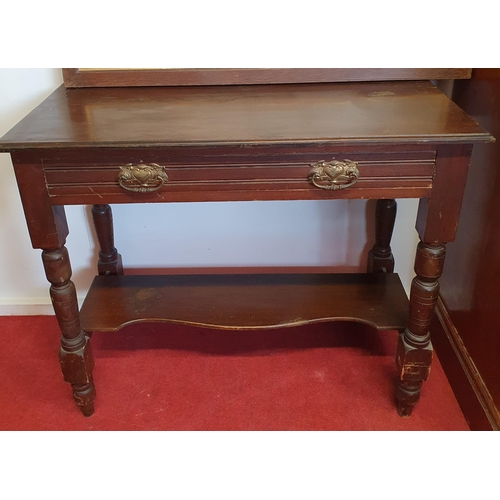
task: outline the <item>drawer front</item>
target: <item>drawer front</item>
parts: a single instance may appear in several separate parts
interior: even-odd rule
[[[404,151],[302,150],[292,153],[270,150],[244,151],[240,149],[222,154],[211,151],[125,152],[105,152],[107,158],[76,156],[43,159],[43,165],[49,196],[54,204],[89,203],[117,203],[182,201],[296,199],[367,198],[394,197],[424,197],[430,192],[435,166],[435,151]],[[353,166],[356,173],[349,178],[337,171],[347,164]]]

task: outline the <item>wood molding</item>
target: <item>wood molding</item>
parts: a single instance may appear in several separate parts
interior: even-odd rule
[[[459,333],[454,324],[440,296],[436,308],[436,318],[431,327],[432,341],[438,356],[464,415],[470,426],[471,430],[500,430],[500,413],[496,406],[490,393],[466,348]]]
[[[206,69],[106,69],[62,68],[65,87],[124,87],[147,86],[224,85],[240,85],[296,83],[344,82],[367,81],[408,80],[431,80],[464,79],[470,78],[472,70],[468,68],[311,68],[238,68]]]

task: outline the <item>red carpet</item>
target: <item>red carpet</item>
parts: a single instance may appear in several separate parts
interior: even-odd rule
[[[377,332],[362,325],[328,324],[263,332],[231,332],[158,324],[133,326],[116,333],[94,333],[92,342],[96,364],[94,372],[97,394],[94,416],[87,418],[82,416],[73,401],[70,386],[62,381],[57,356],[59,336],[56,320],[53,316],[0,317],[2,345],[0,353],[0,375],[3,383],[0,393],[0,430],[469,430],[437,358],[435,358],[430,378],[424,385],[421,400],[410,419],[398,417],[393,401],[393,386],[396,374],[394,360],[397,332]]]

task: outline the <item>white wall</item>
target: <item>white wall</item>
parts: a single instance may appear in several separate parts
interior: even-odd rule
[[[366,251],[373,241],[367,242],[367,220],[373,219],[373,202],[349,201],[266,202],[188,204],[114,205],[115,242],[126,267],[295,266],[336,266],[345,271],[364,271]],[[33,250],[30,243],[9,155],[0,153],[0,224],[2,236],[0,246],[0,314],[51,314],[50,301],[39,250]],[[0,137],[63,82],[60,69],[0,69]],[[80,298],[84,297],[95,273],[96,251],[88,207],[66,207],[70,233],[67,243],[73,267],[73,278]],[[397,267],[407,291],[412,278],[415,248],[418,241],[414,228],[417,200],[398,200],[398,215],[393,243]]]

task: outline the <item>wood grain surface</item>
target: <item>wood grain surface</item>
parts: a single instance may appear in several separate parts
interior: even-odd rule
[[[323,321],[340,320],[351,320],[365,323],[380,329],[402,329],[407,323],[408,300],[397,274],[379,273],[375,274],[337,274],[237,275],[141,276],[96,276],[81,310],[82,328],[86,331],[115,331],[128,324],[139,322],[161,321],[225,329],[261,329],[294,326]]]
[[[266,144],[298,144],[347,143],[354,145],[365,143],[418,143],[469,142],[492,139],[490,135],[431,83],[421,82],[343,83],[331,84],[157,88],[124,88],[58,89],[0,140],[0,151],[28,148],[95,147],[157,147],[163,145]]]
[[[449,79],[470,78],[471,70],[466,68],[239,68],[209,69],[148,69],[64,68],[63,72],[64,82],[67,87],[103,87],[166,86],[199,85],[275,84],[280,83],[303,83],[357,81]]]

